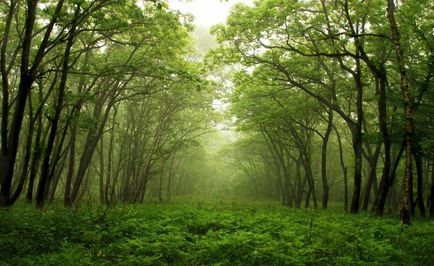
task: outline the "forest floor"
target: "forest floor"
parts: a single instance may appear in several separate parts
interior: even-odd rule
[[[396,217],[375,218],[365,213],[354,215],[345,214],[339,209],[288,209],[276,203],[263,201],[254,203],[224,202],[206,202],[197,200],[160,204],[124,205],[111,208],[83,206],[76,211],[53,205],[41,211],[24,203],[20,203],[8,210],[0,210],[0,265],[434,265],[434,220],[416,219],[410,227],[402,227]]]

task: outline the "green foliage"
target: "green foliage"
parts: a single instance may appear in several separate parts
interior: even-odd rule
[[[1,210],[0,227],[0,244],[2,248],[0,255],[0,264],[13,265],[214,265],[408,265],[428,265],[434,261],[433,239],[434,233],[434,221],[416,220],[413,226],[403,228],[394,218],[381,218],[375,219],[364,214],[354,215],[346,215],[334,210],[306,210],[288,209],[269,202],[258,202],[244,205],[222,202],[218,204],[192,201],[188,204],[184,203],[142,206],[134,205],[117,207],[109,210],[90,208],[83,208],[77,211],[55,207],[42,211],[18,205],[9,210]]]

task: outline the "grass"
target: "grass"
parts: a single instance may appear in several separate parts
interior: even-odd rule
[[[119,206],[106,211],[104,207],[83,207],[76,211],[53,205],[42,211],[21,203],[8,210],[0,210],[0,265],[270,265],[434,265],[434,220],[416,220],[411,227],[402,227],[396,218],[374,218],[366,214],[352,215],[343,214],[340,210],[289,209],[272,202],[265,201],[253,203],[230,201],[221,202],[201,201],[191,199],[164,204],[158,204]]]

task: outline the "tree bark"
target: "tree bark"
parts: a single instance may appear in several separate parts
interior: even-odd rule
[[[75,164],[75,153],[77,125],[75,122],[71,127],[69,139],[69,156],[68,169],[66,177],[65,187],[64,194],[64,205],[68,207],[72,207],[71,195],[71,191],[72,179],[74,174]],[[80,107],[79,109],[78,107],[78,113],[79,111]]]
[[[100,204],[102,204],[106,203],[105,199],[104,186],[104,177],[105,173],[104,158],[104,134],[102,134],[100,138],[100,147],[98,151],[99,151],[99,167],[100,165],[99,174],[99,188]]]
[[[0,153],[0,179],[2,185],[0,191],[0,206],[8,206],[11,204],[10,200],[12,179],[13,179],[20,135],[23,121],[26,102],[39,67],[46,53],[46,49],[49,43],[49,39],[55,24],[62,8],[64,0],[59,0],[48,24],[45,28],[45,33],[34,57],[32,66],[30,63],[31,51],[34,25],[36,18],[37,0],[27,0],[27,12],[25,22],[25,27],[22,48],[20,70],[20,79],[16,98],[14,111],[6,146],[3,145],[6,143],[3,139],[4,130],[2,127],[2,146]],[[2,113],[2,124],[5,117],[9,113]]]
[[[394,0],[387,0],[387,17],[389,22],[391,33],[391,38],[394,46],[399,68],[400,78],[400,84],[403,96],[403,100],[405,119],[404,133],[405,137],[405,157],[404,180],[404,189],[400,214],[402,224],[411,224],[410,212],[410,208],[412,185],[412,154],[413,116],[411,98],[406,68],[404,60],[403,51],[401,46],[399,33],[397,24],[394,16],[395,8]]]
[[[430,207],[430,217],[434,217],[434,161],[433,159],[431,170],[431,184]]]
[[[69,64],[70,54],[74,41],[75,36],[75,32],[77,25],[77,16],[81,7],[77,6],[74,19],[68,37],[63,58],[62,68],[62,72],[59,85],[58,90],[57,100],[55,110],[55,115],[51,121],[51,125],[48,139],[41,168],[40,180],[38,186],[36,198],[36,203],[37,207],[42,208],[44,205],[47,194],[48,187],[50,186],[51,179],[49,173],[50,165],[50,161],[57,133],[57,129],[59,124],[61,112],[62,112],[65,91],[69,68]]]
[[[329,187],[327,177],[327,151],[328,143],[332,129],[333,129],[333,111],[329,108],[328,115],[328,122],[326,131],[322,140],[321,157],[321,173],[323,192],[322,206],[323,208],[327,208],[328,204],[329,192]]]
[[[378,160],[381,148],[381,145],[378,145],[375,150],[374,154],[370,155],[369,158],[366,158],[368,162],[369,166],[369,174],[368,179],[366,183],[365,191],[362,206],[362,210],[367,210],[369,204],[371,192],[374,182],[376,182],[376,173]]]
[[[425,216],[426,214],[423,193],[423,161],[417,147],[414,147],[413,156],[414,154],[417,177],[417,205],[419,209],[421,216]]]
[[[9,133],[6,145],[5,130],[7,133],[7,127],[2,128],[2,144],[0,158],[0,180],[1,184],[0,195],[0,207],[5,207],[10,205],[11,186],[15,165],[18,148],[19,139],[27,97],[33,82],[33,77],[31,71],[29,70],[30,62],[30,52],[32,44],[32,36],[34,24],[36,16],[37,0],[29,0],[27,3],[27,13],[25,23],[25,30],[21,56],[20,76],[20,80],[17,94],[15,107]],[[2,113],[2,124],[8,121],[9,112]],[[3,98],[3,101],[7,101],[7,98]]]

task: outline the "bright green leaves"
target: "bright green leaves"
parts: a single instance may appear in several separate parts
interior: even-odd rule
[[[7,264],[46,265],[70,264],[103,265],[117,264],[138,265],[208,265],[212,264],[227,265],[345,265],[349,264],[360,265],[399,265],[403,264],[416,265],[428,265],[434,259],[432,243],[433,223],[429,221],[419,221],[416,226],[402,229],[398,223],[389,218],[373,219],[364,215],[350,216],[340,214],[332,210],[292,210],[267,202],[258,202],[241,208],[238,204],[190,201],[178,204],[139,206],[126,206],[120,205],[107,211],[104,219],[100,221],[104,211],[100,209],[72,210],[52,207],[43,214],[33,210],[25,210],[20,206],[2,214],[0,221],[0,242],[3,246],[0,261]]]

